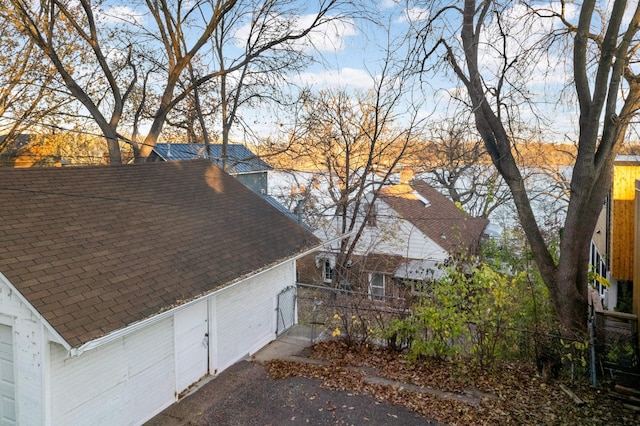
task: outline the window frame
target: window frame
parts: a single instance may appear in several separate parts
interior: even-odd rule
[[[334,268],[331,267],[331,263],[329,259],[324,259],[322,272],[323,276],[323,282],[326,283],[333,283]]]
[[[369,299],[375,301],[384,301],[386,297],[386,276],[381,273],[369,273]],[[377,277],[381,277],[381,285],[374,285],[374,282]],[[377,293],[381,290],[381,294]],[[378,292],[374,291],[376,288]]]
[[[365,212],[369,211],[368,212],[365,217],[366,225],[366,226],[371,227],[377,227],[378,225],[377,215],[378,215],[377,207],[375,203],[367,203],[366,205]]]

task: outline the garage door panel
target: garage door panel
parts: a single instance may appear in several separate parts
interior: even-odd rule
[[[292,281],[283,272],[289,271],[287,267],[283,266],[262,275],[217,295],[212,303],[213,322],[212,327],[216,340],[211,342],[215,347],[215,356],[212,356],[212,370],[221,371],[268,343],[275,337],[276,325],[276,297],[285,284]]]
[[[203,301],[175,313],[175,327],[177,379],[176,387],[178,394],[200,379],[208,373],[208,331],[207,302]]]

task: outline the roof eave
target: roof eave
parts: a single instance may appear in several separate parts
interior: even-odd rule
[[[159,152],[156,148],[155,146],[152,150],[154,152],[164,161],[168,161],[166,157]]]
[[[248,280],[278,267],[293,260],[296,260],[320,249],[325,244],[319,243],[318,245],[297,254],[275,262],[258,270],[238,278],[216,289],[201,295],[185,303],[128,325],[128,326],[113,331],[105,335],[91,340],[73,348],[67,344],[65,345],[71,356],[78,356],[87,351],[94,349],[145,327],[146,326],[161,320],[177,312],[214,295],[228,290]]]
[[[15,292],[15,293],[23,304],[30,310],[32,314],[38,318],[44,325],[46,329],[50,332],[53,337],[53,341],[60,344],[69,351],[73,348],[71,346],[55,329],[42,315],[24,296],[4,275],[5,274],[0,273],[0,281],[9,287],[11,291]]]

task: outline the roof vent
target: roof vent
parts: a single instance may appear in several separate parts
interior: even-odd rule
[[[429,200],[415,190],[413,190],[413,194],[416,198],[417,200],[421,201],[424,205],[424,207],[426,207],[430,206],[430,204]]]

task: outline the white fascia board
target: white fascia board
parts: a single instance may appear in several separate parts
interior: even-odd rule
[[[15,293],[23,304],[29,308],[33,315],[37,317],[51,334],[53,338],[53,341],[60,344],[68,350],[71,350],[71,346],[55,329],[42,315],[24,296],[1,272],[0,274],[0,281],[8,287],[11,291]]]

